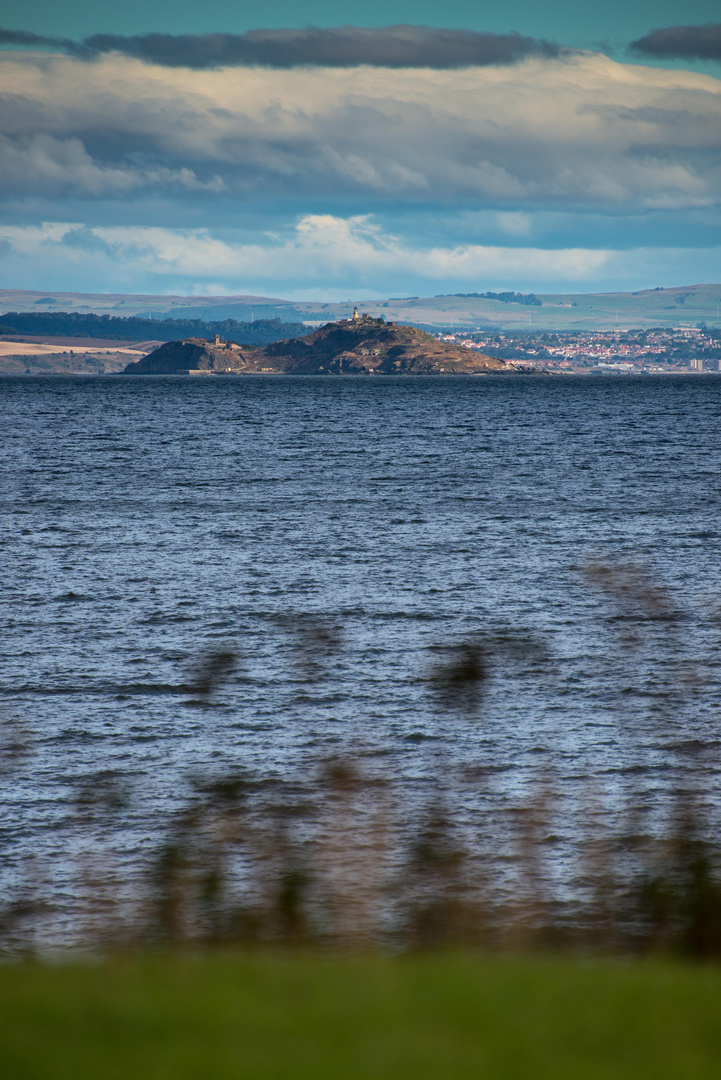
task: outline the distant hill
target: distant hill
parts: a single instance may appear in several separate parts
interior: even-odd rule
[[[500,301],[504,303],[515,303],[527,306],[534,306],[539,307],[543,306],[542,301],[534,294],[525,294],[514,292],[499,292],[487,291],[483,293],[474,292],[472,293],[461,293],[451,294],[455,297],[467,299],[487,299]],[[445,299],[450,294],[439,294],[438,298]],[[408,299],[420,299],[417,297]]]
[[[341,302],[287,301],[272,297],[234,296],[194,297],[146,295],[59,293],[0,290],[0,311],[11,313],[105,315],[115,318],[131,316],[148,321],[153,329],[136,330],[142,340],[160,337],[159,326],[170,341],[192,336],[207,337],[217,332],[222,337],[261,345],[269,340],[259,338],[258,322],[281,320],[283,328],[274,334],[277,339],[308,332],[308,324],[315,326],[350,317],[354,306],[377,318],[436,329],[489,329],[562,331],[667,328],[705,323],[710,327],[721,328],[721,284],[698,284],[690,286],[646,289],[635,292],[545,294],[526,294],[486,290],[485,285],[463,294],[427,296],[403,296],[367,300],[360,297]],[[125,336],[117,324],[108,334]],[[287,330],[287,326],[306,324],[301,330]],[[164,317],[172,318],[172,325],[157,321]],[[9,314],[0,319],[15,325]],[[237,320],[233,330],[228,329],[232,320]],[[99,336],[95,327],[90,335]]]
[[[212,336],[217,335],[241,343],[261,345],[305,333],[307,329],[302,323],[293,322],[283,323],[280,318],[262,319],[249,323],[228,319],[209,323],[198,319],[174,319],[156,320],[135,316],[123,317],[76,312],[12,312],[0,316],[0,334],[43,335],[135,341],[152,339],[170,341],[187,336]]]
[[[439,341],[427,333],[413,326],[386,324],[383,320],[367,317],[330,323],[309,334],[256,349],[247,350],[223,343],[215,344],[196,338],[166,344],[125,369],[125,374],[146,374],[202,371],[210,373],[357,374],[417,374],[497,372],[509,370],[504,362],[476,351]]]

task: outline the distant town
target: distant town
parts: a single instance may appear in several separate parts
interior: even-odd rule
[[[518,361],[549,371],[575,373],[678,373],[719,372],[721,359],[721,330],[701,326],[620,331],[533,332],[481,330],[470,332],[435,333],[440,340],[480,351],[511,363]]]

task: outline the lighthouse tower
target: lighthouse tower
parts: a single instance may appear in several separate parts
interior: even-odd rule
[[[355,322],[360,321],[360,316],[359,316],[357,307],[354,307],[354,308],[351,321]]]

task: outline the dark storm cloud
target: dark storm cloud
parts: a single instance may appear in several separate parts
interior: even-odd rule
[[[76,54],[82,49],[77,43],[69,39],[43,36],[28,32],[0,29],[0,46],[7,45],[12,45],[24,47],[57,48]]]
[[[161,66],[203,69],[230,66],[257,66],[287,68],[310,65],[340,68],[367,65],[389,68],[423,67],[441,69],[516,63],[528,57],[555,58],[569,52],[557,44],[512,33],[502,35],[465,30],[439,29],[420,26],[398,25],[377,30],[348,26],[335,29],[306,28],[302,29],[257,30],[241,35],[219,33],[202,35],[176,35],[157,33],[135,36],[95,34],[78,43],[58,38],[47,38],[21,32],[0,30],[0,44],[61,48],[76,56],[90,59],[104,53],[116,52]]]
[[[631,43],[630,49],[645,55],[661,58],[681,58],[713,60],[721,60],[721,23],[698,26],[676,26],[654,30],[649,34]]]

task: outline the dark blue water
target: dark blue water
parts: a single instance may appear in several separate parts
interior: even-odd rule
[[[126,776],[134,807],[114,845],[129,856],[149,844],[187,792],[189,777],[239,769],[270,776],[302,773],[321,757],[360,746],[409,791],[431,783],[440,768],[493,775],[485,800],[522,800],[545,767],[570,806],[592,787],[614,794],[632,776],[642,798],[652,798],[680,769],[676,748],[693,744],[713,775],[719,738],[721,378],[653,378],[523,377],[310,378],[38,377],[0,380],[2,503],[2,655],[0,707],[5,733],[2,827],[6,873],[17,876],[35,859],[51,877],[69,846],[91,843],[73,824],[74,792],[108,769]],[[453,644],[488,641],[489,675],[478,710],[454,709],[435,695],[427,677]],[[667,590],[664,618],[646,617],[645,599],[600,591],[583,569],[598,558]],[[217,648],[237,650],[240,666],[210,697],[193,692],[193,668]]]

